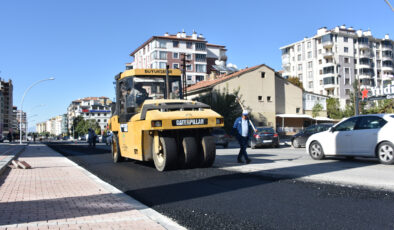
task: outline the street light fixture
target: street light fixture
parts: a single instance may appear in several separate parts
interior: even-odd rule
[[[24,99],[28,91],[34,86],[42,82],[49,80],[55,80],[55,78],[51,77],[52,78],[43,79],[38,81],[34,83],[28,88],[26,90],[23,95],[21,102],[20,109],[20,125],[19,129],[20,135],[20,144],[22,144],[22,121],[23,105]]]

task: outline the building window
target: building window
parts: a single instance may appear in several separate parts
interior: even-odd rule
[[[298,45],[297,47],[297,51],[300,52],[301,50],[301,45]]]
[[[348,47],[344,47],[344,52],[347,53],[348,53]]]
[[[104,119],[104,122],[107,122],[107,119]]]
[[[188,71],[192,71],[193,69],[191,64],[187,64],[186,67],[187,72]]]
[[[173,63],[173,69],[179,69],[179,64],[177,63]]]
[[[195,43],[195,49],[201,51],[205,51],[206,49],[206,44],[204,43]]]
[[[206,62],[206,54],[195,54],[195,61],[202,62]]]
[[[96,120],[99,122],[100,122],[100,119]]]
[[[357,59],[354,59],[354,64],[357,64]]]
[[[173,47],[179,47],[179,41],[173,41]]]
[[[344,38],[344,42],[348,42],[348,37],[344,37],[343,40]]]
[[[354,74],[357,74],[358,73],[357,69],[354,69]]]
[[[311,48],[311,42],[309,42],[308,41],[307,46],[308,49]]]
[[[302,74],[298,74],[298,78],[302,81]]]
[[[312,52],[310,50],[308,53],[308,58],[312,58]]]
[[[322,64],[322,60],[320,58],[319,63],[320,64]]]
[[[308,77],[309,79],[313,78],[313,76],[312,71],[309,71],[308,73]]]
[[[196,72],[198,72],[205,73],[206,71],[206,65],[202,64],[196,64]]]
[[[166,48],[166,42],[164,41],[159,41],[159,48]]]
[[[300,53],[297,57],[297,60],[300,61],[301,61],[301,55]]]
[[[322,53],[322,49],[319,49],[318,52],[320,55]]]
[[[163,51],[160,51],[159,54],[159,59],[162,60],[167,60],[167,52]]]
[[[179,53],[174,52],[173,55],[173,59],[179,59]]]
[[[344,63],[349,63],[349,58],[344,58]]]
[[[187,80],[190,81],[192,80],[192,76],[191,75],[187,75]]]
[[[192,60],[192,55],[190,54],[186,54],[186,60]]]
[[[345,75],[349,75],[350,71],[350,69],[349,68],[345,68]]]
[[[267,101],[269,102],[273,102],[271,100],[271,96],[267,96]]]
[[[261,78],[265,78],[265,72],[261,72]]]
[[[166,69],[166,62],[159,62],[159,69]]]
[[[309,88],[313,88],[313,82],[312,81],[308,83]]]
[[[298,106],[296,109],[296,113],[299,113],[300,112],[300,108]]]
[[[311,69],[313,65],[312,62],[313,61],[309,62],[308,63],[308,68]]]
[[[345,89],[345,95],[350,95],[350,89]]]
[[[262,96],[258,96],[258,101],[262,101]]]
[[[298,66],[298,70],[301,71],[302,69],[302,64],[299,64]]]
[[[199,82],[204,80],[204,76],[198,75],[196,75],[196,82]]]
[[[349,85],[350,83],[350,79],[349,78],[345,78],[345,85]]]
[[[193,48],[192,47],[192,42],[186,42],[186,47],[189,49]]]

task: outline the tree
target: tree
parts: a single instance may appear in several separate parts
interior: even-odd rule
[[[303,89],[303,84],[298,77],[289,77],[287,80],[293,84]]]
[[[340,107],[339,100],[335,98],[329,98],[326,100],[327,106],[327,113],[328,117],[332,118],[333,119],[338,119],[342,118],[342,113],[340,109]]]
[[[224,117],[224,128],[227,133],[231,133],[233,124],[236,118],[239,117],[242,112],[241,107],[236,100],[238,96],[238,91],[234,91],[233,93],[229,93],[227,87],[223,92],[215,90],[209,93],[196,98],[197,101],[210,105],[213,110],[218,113]]]
[[[316,103],[312,109],[312,115],[314,118],[318,116],[319,114],[323,109],[323,107],[320,103]]]
[[[78,136],[84,135],[88,133],[89,128],[92,128],[94,131],[95,129],[96,134],[99,134],[101,131],[100,127],[97,121],[92,119],[86,120],[82,120],[84,119],[80,120],[79,121],[75,127],[75,134]]]

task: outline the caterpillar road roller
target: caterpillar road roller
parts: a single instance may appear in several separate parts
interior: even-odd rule
[[[120,162],[126,158],[141,161],[153,161],[156,168],[159,171],[181,168],[210,167],[214,163],[216,152],[215,140],[211,134],[212,129],[216,127],[224,127],[223,117],[214,111],[207,105],[196,101],[184,100],[182,94],[181,71],[177,69],[130,69],[115,76],[116,84],[116,102],[113,109],[113,113],[108,125],[109,129],[113,132],[111,150],[114,163]]]

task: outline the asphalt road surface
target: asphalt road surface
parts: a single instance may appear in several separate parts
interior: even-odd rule
[[[84,145],[66,144],[54,144],[50,146],[107,182],[134,198],[161,213],[175,220],[180,224],[189,229],[394,229],[394,193],[353,188],[325,184],[309,183],[293,180],[281,180],[268,177],[263,175],[234,172],[217,168],[211,168],[180,170],[165,172],[157,172],[153,164],[130,161],[114,164],[108,148],[102,146],[92,149]],[[218,152],[227,151],[221,148]]]

